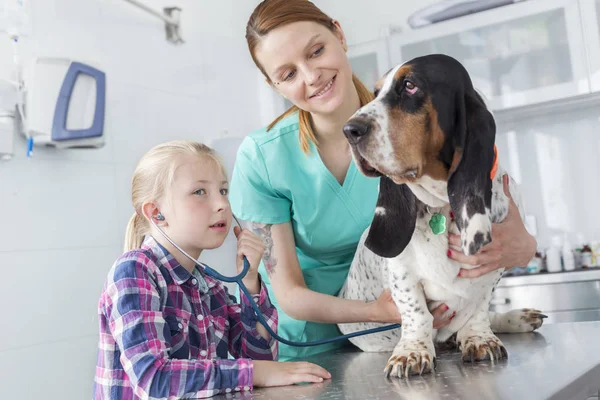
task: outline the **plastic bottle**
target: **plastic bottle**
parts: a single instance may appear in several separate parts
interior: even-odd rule
[[[581,254],[582,256],[582,267],[584,268],[588,268],[593,266],[593,255],[592,250],[590,246],[586,244],[586,245],[583,246]]]
[[[600,266],[600,241],[596,241],[591,244],[592,251],[593,265],[593,266],[598,267]]]
[[[575,270],[575,259],[570,241],[567,233],[565,233],[561,253],[562,253],[563,267],[565,271],[571,271]]]
[[[546,259],[547,271],[550,273],[558,272],[562,271],[561,256],[561,241],[560,236],[554,236],[552,239],[552,244],[547,250],[546,255]]]
[[[527,266],[527,273],[533,274],[534,273],[540,273],[542,269],[543,260],[540,252],[536,252],[535,256],[531,259]]]

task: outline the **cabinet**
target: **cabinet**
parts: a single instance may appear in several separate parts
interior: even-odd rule
[[[394,66],[419,56],[434,53],[443,53],[454,57],[462,63],[468,71],[476,88],[484,95],[488,104],[494,111],[526,110],[528,106],[560,103],[564,100],[578,99],[590,94],[600,92],[600,0],[528,0],[416,29],[390,35],[377,40],[350,45],[347,53],[354,73],[372,90],[375,82]]]
[[[581,25],[584,33],[591,90],[591,92],[600,92],[600,0],[579,0],[579,4],[581,13]]]
[[[581,21],[579,2],[572,0],[529,0],[432,25],[388,38],[392,65],[399,64],[418,56],[434,53],[443,53],[458,59],[468,71],[475,87],[483,93],[493,110],[499,110],[557,100],[588,93],[590,88],[583,31],[580,25]],[[591,4],[592,0],[580,0]],[[597,64],[600,68],[600,56]]]
[[[600,269],[594,268],[587,270],[579,270],[568,272],[535,274],[501,278],[492,296],[490,307],[492,311],[504,313],[514,309],[527,308],[535,308],[540,310],[549,317],[544,323],[556,323],[586,321],[600,321]]]

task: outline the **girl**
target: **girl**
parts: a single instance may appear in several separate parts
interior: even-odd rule
[[[371,222],[378,195],[378,179],[364,177],[354,165],[342,127],[358,108],[372,100],[373,95],[352,72],[346,53],[347,45],[341,25],[325,14],[308,0],[265,0],[256,7],[247,24],[246,37],[251,56],[268,84],[295,105],[270,125],[249,135],[239,148],[232,180],[231,202],[235,214],[249,223],[252,230],[261,236],[266,247],[260,269],[266,284],[274,294],[274,302],[279,312],[279,335],[294,341],[311,341],[339,335],[336,323],[369,322],[397,323],[401,318],[388,290],[384,291],[377,300],[369,303],[342,299],[336,297],[346,278],[361,235]],[[475,256],[467,257],[457,250],[449,250],[449,256],[458,261],[482,267],[461,272],[461,277],[472,277],[496,268],[526,265],[536,250],[535,240],[526,230],[514,205],[503,223],[493,226],[493,242]],[[280,345],[280,359],[302,356],[327,350],[344,344],[339,342],[324,346],[301,348]],[[454,311],[442,305],[433,312],[435,328],[446,324]],[[460,237],[450,236],[450,245],[460,247]]]
[[[213,150],[201,144],[187,141],[175,141],[156,146],[141,158],[134,173],[132,183],[132,200],[135,211],[127,227],[124,254],[118,258],[109,273],[99,303],[100,335],[94,390],[94,399],[167,399],[187,397],[205,397],[233,391],[250,390],[254,386],[273,386],[305,382],[319,382],[331,376],[324,369],[309,363],[276,363],[278,344],[257,321],[246,297],[242,295],[239,305],[221,283],[211,278],[167,241],[150,221],[154,222],[186,252],[197,260],[203,250],[217,248],[223,243],[231,226],[232,214],[228,200],[227,175],[221,162]],[[256,270],[265,249],[260,239],[251,232],[235,227],[234,232],[238,240],[237,267],[240,272],[246,255],[251,267],[244,281],[271,327],[277,329],[278,313],[270,302],[267,290]],[[235,358],[228,360],[228,352]]]

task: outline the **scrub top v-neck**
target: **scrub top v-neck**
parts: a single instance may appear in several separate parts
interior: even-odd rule
[[[344,283],[361,235],[371,222],[378,195],[379,178],[367,178],[357,170],[354,161],[350,163],[343,184],[339,183],[323,162],[314,144],[311,144],[310,152],[306,154],[300,149],[298,115],[294,114],[284,119],[269,131],[265,129],[254,132],[245,138],[238,151],[230,188],[229,196],[233,212],[241,220],[267,224],[278,224],[291,221],[299,262],[307,287],[316,292],[336,296]],[[272,302],[276,305],[279,315],[278,333],[286,339],[303,342],[318,340],[341,335],[335,324],[324,324],[295,320],[284,313],[275,297],[265,267],[261,262],[259,271],[268,288]],[[331,344],[312,347],[294,347],[280,344],[280,360],[306,356],[343,346],[345,342],[335,342]]]

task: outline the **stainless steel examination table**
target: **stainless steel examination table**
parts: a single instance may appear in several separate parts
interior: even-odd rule
[[[437,370],[432,374],[412,377],[408,379],[384,378],[383,370],[391,353],[364,353],[350,347],[333,352],[318,354],[305,360],[324,366],[332,375],[332,379],[319,384],[289,386],[276,388],[258,388],[251,392],[239,392],[215,396],[216,399],[262,399],[266,400],[317,399],[381,400],[390,399],[512,399],[516,400],[543,399],[580,399],[597,398],[600,387],[600,321],[543,325],[538,332],[522,334],[499,334],[508,351],[509,358],[493,364],[487,361],[470,364],[462,362],[460,353],[455,351],[437,352]]]

